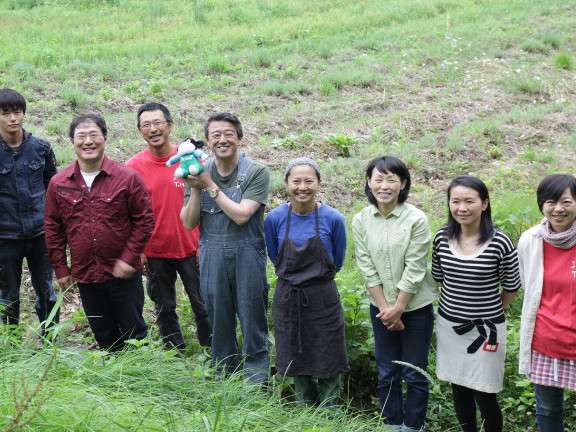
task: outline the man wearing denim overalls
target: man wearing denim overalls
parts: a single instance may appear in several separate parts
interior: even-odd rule
[[[200,224],[200,286],[212,326],[212,349],[213,361],[220,371],[231,372],[237,370],[243,360],[245,377],[252,383],[266,383],[269,366],[266,311],[268,288],[266,277],[266,257],[263,228],[263,216],[269,188],[269,170],[263,165],[238,152],[243,133],[241,124],[237,117],[229,113],[218,113],[207,119],[204,132],[213,157],[199,176],[191,176],[187,179],[186,194],[180,218],[189,230]],[[243,335],[243,349],[240,357],[236,336],[236,315],[239,320]]]

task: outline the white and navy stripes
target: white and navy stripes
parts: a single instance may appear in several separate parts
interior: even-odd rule
[[[436,234],[433,243],[432,274],[435,280],[442,284],[439,310],[439,314],[450,321],[463,323],[472,320],[483,319],[495,322],[503,322],[504,316],[500,292],[500,288],[512,292],[517,291],[520,287],[519,265],[516,248],[506,234],[498,230],[482,249],[478,255],[473,257],[461,256],[453,251],[448,240],[445,227]]]

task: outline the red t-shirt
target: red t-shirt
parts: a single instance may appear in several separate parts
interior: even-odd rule
[[[175,146],[169,155],[160,158],[150,153],[147,149],[137,154],[127,161],[126,165],[139,172],[151,196],[152,206],[156,223],[153,233],[145,248],[144,253],[147,257],[166,258],[185,258],[196,254],[198,249],[199,231],[198,227],[192,230],[188,230],[183,226],[179,215],[183,204],[184,190],[184,180],[174,179],[174,172],[178,165],[166,167],[166,161],[178,151]]]
[[[560,249],[544,242],[544,272],[542,296],[536,319],[535,329],[532,344],[534,350],[553,358],[576,360],[576,246],[569,249]]]

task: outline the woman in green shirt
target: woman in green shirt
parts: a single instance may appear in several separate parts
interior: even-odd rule
[[[429,384],[425,376],[413,368],[394,363],[396,361],[405,362],[425,370],[428,365],[428,356],[433,326],[433,316],[434,284],[427,270],[428,251],[431,241],[431,235],[426,215],[414,206],[405,202],[408,196],[411,183],[409,170],[401,160],[392,156],[384,156],[371,160],[366,170],[365,191],[370,204],[354,217],[352,224],[356,260],[367,286],[371,301],[370,311],[375,341],[375,354],[378,371],[378,393],[385,422],[399,432],[423,431],[429,395]],[[406,383],[407,393],[405,399],[402,394],[402,380]]]

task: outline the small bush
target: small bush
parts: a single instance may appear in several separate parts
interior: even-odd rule
[[[206,23],[207,20],[206,15],[206,0],[194,0],[193,3],[192,10],[193,8],[193,14],[194,22],[199,23],[197,24],[202,24]]]
[[[230,72],[232,70],[230,65],[228,63],[225,58],[219,57],[213,57],[208,60],[207,65],[207,71],[210,73],[218,74]]]
[[[81,107],[85,105],[87,100],[86,94],[78,87],[74,85],[75,86],[65,86],[60,90],[59,95],[72,109],[76,109]]]
[[[266,51],[258,51],[255,55],[252,60],[252,63],[256,66],[260,68],[268,68],[270,67],[272,63],[272,59],[270,53]]]
[[[322,44],[313,48],[315,49],[314,50],[318,56],[322,59],[326,60],[330,58],[333,54],[333,47],[327,44]]]
[[[150,87],[150,91],[151,95],[157,98],[161,96],[163,91],[164,85],[160,82],[156,81],[156,82],[151,83]]]
[[[559,69],[566,70],[572,70],[573,68],[573,62],[570,56],[566,53],[560,53],[555,57],[554,62],[555,66]]]
[[[536,40],[528,40],[523,43],[521,47],[523,51],[525,51],[529,53],[546,53],[548,52],[548,48],[542,41]]]
[[[229,19],[232,23],[241,25],[242,24],[248,24],[254,21],[254,17],[248,14],[243,8],[239,7],[234,7],[230,8],[229,7],[228,16]]]
[[[523,79],[512,82],[512,87],[515,92],[530,95],[535,95],[539,94],[543,92],[542,84],[540,81],[532,79]]]
[[[552,33],[549,33],[543,36],[543,43],[553,49],[559,49],[561,45],[561,43],[560,36],[556,34]]]
[[[261,88],[264,94],[272,96],[285,96],[298,94],[303,95],[310,94],[311,92],[308,86],[303,82],[288,82],[270,81],[263,84]]]
[[[60,135],[65,133],[64,129],[62,127],[61,123],[56,121],[49,121],[46,126],[46,132],[50,135]]]
[[[493,159],[499,159],[503,156],[503,152],[501,148],[496,145],[491,145],[488,150],[488,152],[489,156]]]
[[[526,151],[519,155],[519,158],[526,161],[531,162],[548,163],[552,163],[555,159],[553,155],[543,152],[538,149],[534,148],[528,148]]]
[[[15,74],[17,76],[21,79],[29,78],[29,77],[33,76],[35,70],[34,66],[24,62],[17,62],[12,68],[12,70]]]
[[[44,4],[44,0],[8,0],[7,5],[7,9],[11,10],[28,9],[32,9],[36,7],[42,6]]]
[[[112,100],[113,96],[114,96],[113,91],[109,88],[104,88],[100,90],[99,94],[101,98],[105,101],[109,101]]]
[[[327,138],[327,142],[338,150],[338,155],[346,157],[350,157],[351,150],[358,142],[357,138],[347,135],[340,134],[336,135],[332,135]]]
[[[338,90],[337,89],[333,82],[329,80],[322,80],[320,84],[319,90],[321,94],[325,96],[329,96],[336,92]]]
[[[130,83],[128,83],[122,88],[125,93],[132,96],[132,95],[136,95],[141,92],[141,90],[138,84],[134,82]]]

